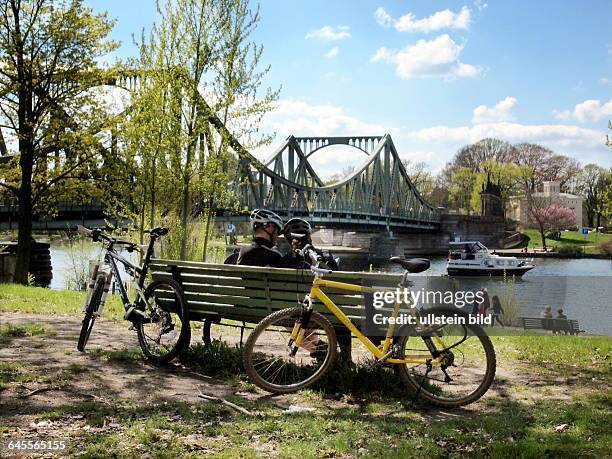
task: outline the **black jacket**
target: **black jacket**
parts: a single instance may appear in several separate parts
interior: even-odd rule
[[[281,262],[282,257],[281,253],[274,249],[271,242],[265,239],[259,237],[254,239],[253,243],[248,247],[243,247],[240,251],[237,261],[237,265],[263,266],[278,267]]]

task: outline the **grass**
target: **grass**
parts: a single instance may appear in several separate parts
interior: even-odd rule
[[[219,404],[161,400],[155,403],[117,398],[110,403],[75,402],[55,407],[43,404],[36,406],[35,420],[52,419],[56,437],[71,438],[73,451],[85,457],[280,457],[312,458],[317,457],[526,457],[606,457],[612,449],[612,397],[609,392],[612,358],[612,337],[546,336],[492,336],[497,353],[499,367],[525,377],[520,379],[504,377],[501,370],[494,387],[497,395],[489,395],[477,409],[437,410],[425,405],[410,406],[411,395],[406,393],[391,370],[380,366],[373,369],[363,366],[339,368],[318,386],[291,396],[283,402],[316,408],[310,413],[285,414],[274,397],[245,397],[239,394],[257,392],[243,374],[240,349],[217,340],[210,348],[197,345],[181,354],[181,362],[187,367],[233,384],[239,392],[229,400],[254,412],[256,416],[246,416]],[[0,285],[0,311],[80,314],[82,293]],[[8,386],[36,381],[59,385],[68,384],[88,369],[74,364],[61,369],[43,371],[22,362],[0,362],[0,390]],[[112,351],[92,351],[90,356],[128,364],[143,359],[138,348]],[[16,339],[41,338],[53,331],[22,325],[0,328],[3,337]],[[0,435],[14,435],[14,430],[5,423],[0,413]],[[330,392],[339,392],[343,398],[336,403],[325,399]]]
[[[55,330],[51,326],[47,325],[35,323],[16,325],[9,323],[4,324],[0,323],[0,343],[11,338],[36,336],[48,334],[55,334]]]
[[[203,403],[163,402],[156,404],[142,404],[122,399],[112,406],[87,402],[48,408],[39,413],[38,419],[50,419],[58,430],[80,432],[72,441],[73,451],[87,457],[214,457],[218,458],[261,457],[313,458],[318,457],[408,457],[425,458],[450,457],[607,457],[612,446],[609,435],[612,400],[609,394],[578,397],[565,404],[552,401],[538,401],[531,406],[512,402],[504,402],[488,412],[472,416],[466,413],[453,416],[443,412],[436,416],[406,410],[399,406],[384,406],[371,413],[357,406],[288,415],[266,401],[240,404],[258,412],[256,416],[245,416],[217,404]]]
[[[46,288],[0,283],[0,312],[16,312],[46,314],[67,314],[81,317],[85,292],[52,290]],[[103,317],[114,320],[121,320],[124,312],[119,296],[108,295],[103,313]]]
[[[599,254],[598,244],[602,241],[610,239],[612,240],[612,234],[590,233],[585,237],[577,231],[562,231],[560,239],[555,239],[547,238],[546,241],[547,247],[555,246],[558,248],[566,247],[570,248],[575,247],[583,247],[586,253]],[[542,247],[541,237],[537,229],[525,229],[521,232],[529,237],[528,247],[531,248]]]

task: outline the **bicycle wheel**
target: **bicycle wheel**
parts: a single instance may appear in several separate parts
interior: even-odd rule
[[[100,274],[97,278],[89,301],[86,308],[85,315],[83,320],[78,342],[77,347],[78,351],[83,352],[90,336],[96,318],[95,313],[97,311],[101,301],[106,278],[106,274]]]
[[[293,356],[289,344],[290,336],[296,322],[301,319],[303,308],[297,307],[278,311],[264,318],[249,335],[244,348],[244,364],[246,372],[254,383],[262,389],[275,393],[285,393],[297,391],[313,384],[332,366],[337,354],[337,339],[331,323],[320,313],[313,311],[301,344]]]
[[[175,358],[182,349],[189,345],[191,334],[188,311],[183,291],[179,283],[173,280],[160,280],[152,283],[145,289],[144,296],[146,303],[143,308],[147,318],[137,322],[136,327],[140,347],[148,360],[154,363],[166,363]]]
[[[462,318],[464,324],[453,323],[416,328],[424,334],[415,337],[415,328],[403,327],[398,338],[399,353],[400,359],[409,356],[418,356],[422,358],[432,358],[431,348],[437,350],[443,357],[443,365],[433,365],[429,368],[423,363],[398,365],[399,374],[403,383],[418,392],[420,396],[433,404],[444,407],[459,407],[476,401],[488,390],[495,376],[496,358],[493,345],[483,329],[478,325],[469,323],[469,315],[462,311],[450,308],[437,308],[424,312],[420,315],[432,315],[441,320],[452,317]]]

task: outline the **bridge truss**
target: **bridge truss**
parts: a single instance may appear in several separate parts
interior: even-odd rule
[[[389,135],[370,137],[288,137],[278,150],[265,162],[265,168],[256,168],[244,160],[238,176],[242,179],[235,183],[235,190],[241,204],[247,208],[265,207],[286,216],[307,216],[316,223],[341,226],[378,226],[420,229],[437,229],[440,217],[436,209],[426,202],[412,183]],[[325,184],[316,173],[309,160],[314,153],[332,145],[346,145],[362,151],[367,157],[355,171],[335,183]]]

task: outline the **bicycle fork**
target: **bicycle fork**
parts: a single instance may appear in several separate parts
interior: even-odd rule
[[[301,317],[296,322],[293,327],[288,345],[290,351],[289,356],[294,357],[295,356],[304,339],[304,336],[307,329],[307,325],[310,321],[313,309],[311,298],[307,295],[304,300]]]

